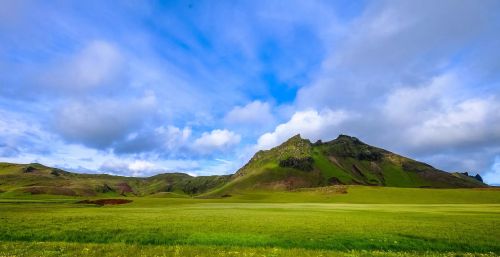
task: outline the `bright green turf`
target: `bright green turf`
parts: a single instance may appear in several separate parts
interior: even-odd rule
[[[75,199],[38,196],[24,199],[0,199],[0,256],[119,256],[242,256],[375,256],[453,256],[457,253],[473,256],[495,256],[500,254],[500,191],[463,189],[445,190],[366,187],[348,187],[348,194],[341,195],[332,193],[327,189],[304,190],[299,192],[270,193],[266,192],[242,194],[222,199],[157,198],[152,197],[132,198],[134,202],[126,205],[98,207],[75,204]]]

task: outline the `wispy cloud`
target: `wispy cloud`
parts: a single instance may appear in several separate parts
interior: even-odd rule
[[[491,172],[496,156],[500,156],[498,128],[498,100],[500,96],[500,72],[499,1],[480,1],[391,1],[363,2],[325,1],[215,2],[211,1],[183,2],[124,1],[120,2],[69,1],[46,3],[27,1],[1,1],[0,7],[0,160],[22,162],[39,161],[80,170],[84,167],[97,172],[113,172],[126,175],[141,175],[170,170],[184,170],[201,174],[232,172],[252,154],[255,145],[269,149],[297,132],[312,139],[331,139],[339,133],[353,134],[372,144],[380,145],[448,170],[466,170],[484,173]]]

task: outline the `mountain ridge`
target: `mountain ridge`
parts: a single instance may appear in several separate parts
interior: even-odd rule
[[[297,134],[278,146],[267,150],[258,151],[249,161],[233,175],[231,180],[221,188],[214,191],[212,195],[230,194],[238,191],[262,189],[275,190],[292,190],[304,187],[317,187],[335,185],[359,185],[376,186],[438,188],[485,187],[483,182],[462,173],[449,173],[435,168],[428,164],[416,161],[383,149],[366,144],[357,138],[346,135],[340,135],[334,140],[323,142],[319,140],[313,143]]]
[[[260,150],[243,166],[233,174],[194,177],[180,172],[159,174],[151,177],[128,177],[103,174],[84,174],[74,173],[38,164],[20,164],[0,163],[0,194],[32,194],[95,195],[101,194],[118,195],[160,195],[166,197],[182,197],[198,195],[218,197],[245,190],[292,190],[300,188],[339,185],[356,185],[397,187],[460,188],[487,187],[479,175],[471,176],[466,172],[449,173],[435,168],[428,164],[411,159],[377,147],[366,144],[357,138],[346,135],[339,135],[336,139],[325,142],[319,140],[313,143],[297,134],[280,145],[268,150]]]

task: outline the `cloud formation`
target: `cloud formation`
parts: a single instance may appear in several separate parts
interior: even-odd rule
[[[234,145],[239,143],[241,139],[241,136],[233,132],[226,129],[220,130],[222,129],[216,129],[209,132],[205,132],[198,138],[194,141],[193,145],[193,149],[198,152],[204,154],[212,153],[214,151],[220,151],[225,150]]]
[[[382,114],[388,124],[396,128],[402,128],[401,139],[407,138],[408,146],[417,150],[428,151],[432,150],[437,151],[455,147],[473,147],[481,144],[492,145],[500,141],[500,127],[496,124],[500,124],[500,118],[498,114],[500,110],[497,98],[493,95],[486,95],[481,98],[477,97],[464,97],[460,92],[464,87],[457,76],[453,74],[444,74],[433,78],[428,83],[415,87],[400,87],[389,94],[381,108]]]
[[[122,139],[129,133],[135,129],[140,128],[145,119],[153,114],[156,103],[156,98],[154,94],[147,94],[146,96],[125,102],[103,99],[97,100],[89,100],[86,102],[71,102],[64,105],[58,110],[54,120],[54,125],[58,133],[64,138],[70,142],[81,143],[88,146],[103,149],[110,146],[116,141]]]
[[[354,135],[368,143],[383,147],[447,170],[460,170],[492,174],[500,152],[499,119],[500,75],[500,36],[500,2],[493,0],[393,1],[306,1],[234,2],[158,3],[144,0],[136,3],[72,1],[50,3],[2,1],[0,8],[0,160],[23,162],[37,161],[83,171],[110,172],[127,175],[151,174],[167,170],[187,171],[202,174],[233,172],[252,155],[255,148],[270,148],[298,133],[312,140],[329,140],[341,133]]]
[[[259,149],[269,149],[282,143],[291,137],[297,134],[301,134],[302,137],[312,140],[313,142],[320,139],[325,140],[331,139],[341,133],[338,126],[343,122],[348,119],[348,114],[344,111],[333,111],[329,109],[324,110],[319,112],[315,110],[309,110],[296,112],[287,122],[278,125],[273,132],[266,133],[259,137],[256,148]]]
[[[256,100],[244,106],[237,106],[232,109],[225,117],[225,121],[230,124],[242,125],[253,126],[265,126],[274,123],[274,118],[271,112],[271,106],[267,103]]]
[[[491,170],[484,175],[483,178],[484,180],[493,185],[500,185],[500,156],[496,156],[493,165],[491,166]]]
[[[63,90],[71,92],[78,92],[87,91],[97,87],[109,85],[116,79],[120,72],[124,67],[124,58],[117,47],[106,41],[95,40],[90,42],[81,50],[72,56],[64,58],[56,62],[51,69],[42,75],[41,82],[45,84],[49,87],[54,87],[58,90]]]
[[[122,162],[124,161],[119,162],[111,160],[104,162],[100,168],[102,171],[113,174],[120,175],[139,177],[145,177],[155,173],[156,172],[160,171],[156,165],[150,162],[142,160],[137,160],[130,162]]]

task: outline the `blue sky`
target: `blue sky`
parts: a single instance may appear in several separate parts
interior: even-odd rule
[[[196,175],[233,173],[259,149],[269,149],[297,133],[312,140],[331,140],[341,133],[356,136],[364,141],[431,164],[444,170],[480,173],[490,183],[500,183],[500,25],[500,2],[493,0],[389,1],[11,1],[0,1],[0,161],[19,162],[36,162],[80,172],[108,173],[132,176],[147,176],[162,172],[181,171]]]

